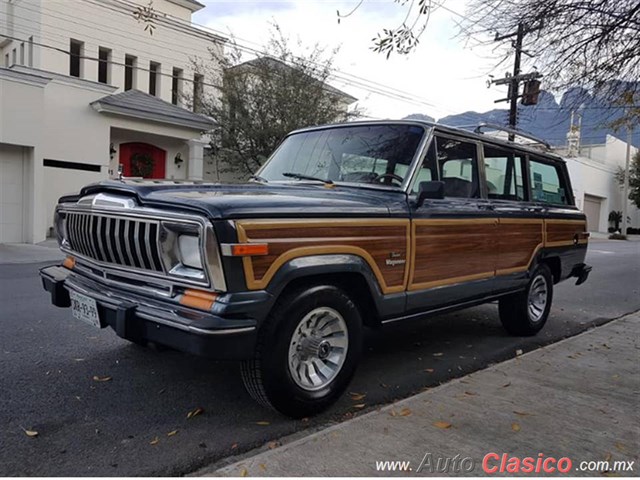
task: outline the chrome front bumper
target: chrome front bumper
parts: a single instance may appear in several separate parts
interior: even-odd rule
[[[44,289],[50,293],[52,302],[56,307],[70,307],[69,291],[73,290],[94,299],[97,303],[101,327],[110,326],[119,337],[138,342],[153,342],[192,354],[220,359],[250,359],[254,353],[259,313],[270,307],[272,297],[265,292],[255,292],[241,299],[225,294],[211,312],[181,306],[175,303],[152,298],[101,283],[61,266],[50,266],[39,270]]]

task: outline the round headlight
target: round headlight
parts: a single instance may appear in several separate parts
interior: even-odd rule
[[[202,269],[203,267],[199,239],[197,236],[181,234],[178,238],[178,245],[180,256],[180,260],[183,266],[198,269]]]

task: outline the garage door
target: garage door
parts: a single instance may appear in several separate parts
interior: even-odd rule
[[[23,242],[23,187],[24,183],[23,162],[23,149],[20,147],[9,146],[0,144],[0,243],[6,243]]]
[[[598,231],[600,223],[601,198],[585,194],[584,199],[584,212],[587,217],[588,227],[589,231]]]

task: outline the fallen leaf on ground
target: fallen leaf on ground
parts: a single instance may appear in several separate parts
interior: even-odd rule
[[[248,476],[248,470],[245,468],[241,470],[240,475],[241,477],[245,477]]]
[[[30,437],[36,437],[40,434],[36,431],[30,430],[26,430],[26,428],[24,431],[27,436]]]
[[[110,376],[93,376],[93,380],[97,382],[107,382],[112,380],[112,377]]]
[[[477,393],[470,391],[465,391],[464,394],[469,396],[473,396],[477,395]]]
[[[518,356],[523,354],[523,350],[521,349],[517,349],[515,353],[516,353],[517,357]]]
[[[616,442],[615,444],[615,448],[621,452],[623,453],[627,453],[627,446],[620,442]]]
[[[428,373],[433,373],[435,370],[431,368],[424,369],[424,371]]]
[[[443,356],[443,353],[439,352],[440,353],[434,353],[433,355],[434,357],[438,357]]]
[[[269,442],[267,446],[268,446],[269,449],[274,449],[278,447],[280,445],[279,442],[275,441],[271,441],[273,442]]]
[[[197,407],[197,408],[189,412],[188,411],[187,418],[189,419],[201,414],[204,412],[204,409],[200,407]]]
[[[412,412],[409,408],[404,408],[400,411],[400,415],[403,416],[409,416],[413,413]]]
[[[178,430],[174,430],[167,433],[168,438],[169,437],[176,435],[178,432]]]
[[[259,467],[261,471],[266,471],[266,467],[265,465],[261,463],[260,465],[259,463]]]
[[[513,411],[513,413],[519,416],[529,416],[534,414],[532,414],[527,412],[519,411]]]
[[[520,425],[516,422],[513,422],[511,426],[512,430],[515,432],[519,432],[521,429]]]
[[[510,386],[511,384],[511,382],[509,382],[507,383],[503,385],[502,384],[502,388],[505,388]]]
[[[233,445],[232,443],[231,449],[233,450],[238,448],[238,443],[234,443]]]
[[[351,398],[354,401],[358,401],[364,399],[366,396],[366,394],[362,394],[353,392],[350,392]]]
[[[358,409],[360,409],[365,408],[366,404],[364,403],[360,403],[362,404],[357,404],[353,405],[353,408]]]
[[[260,421],[256,422],[256,424],[262,426],[266,426],[270,425],[270,422],[266,421]]]
[[[156,437],[150,442],[150,445],[157,445],[159,443],[159,439],[160,438]]]
[[[451,423],[446,422],[442,421],[438,421],[433,423],[434,426],[441,429],[448,429],[452,427]]]
[[[397,412],[396,411],[392,409],[390,412],[390,416],[394,416],[393,417],[397,416]]]

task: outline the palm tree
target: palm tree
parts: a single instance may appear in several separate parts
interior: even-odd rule
[[[608,219],[609,222],[614,223],[614,225],[615,231],[619,231],[619,227],[621,222],[622,222],[622,212],[620,211],[616,211],[612,210],[609,214]]]

